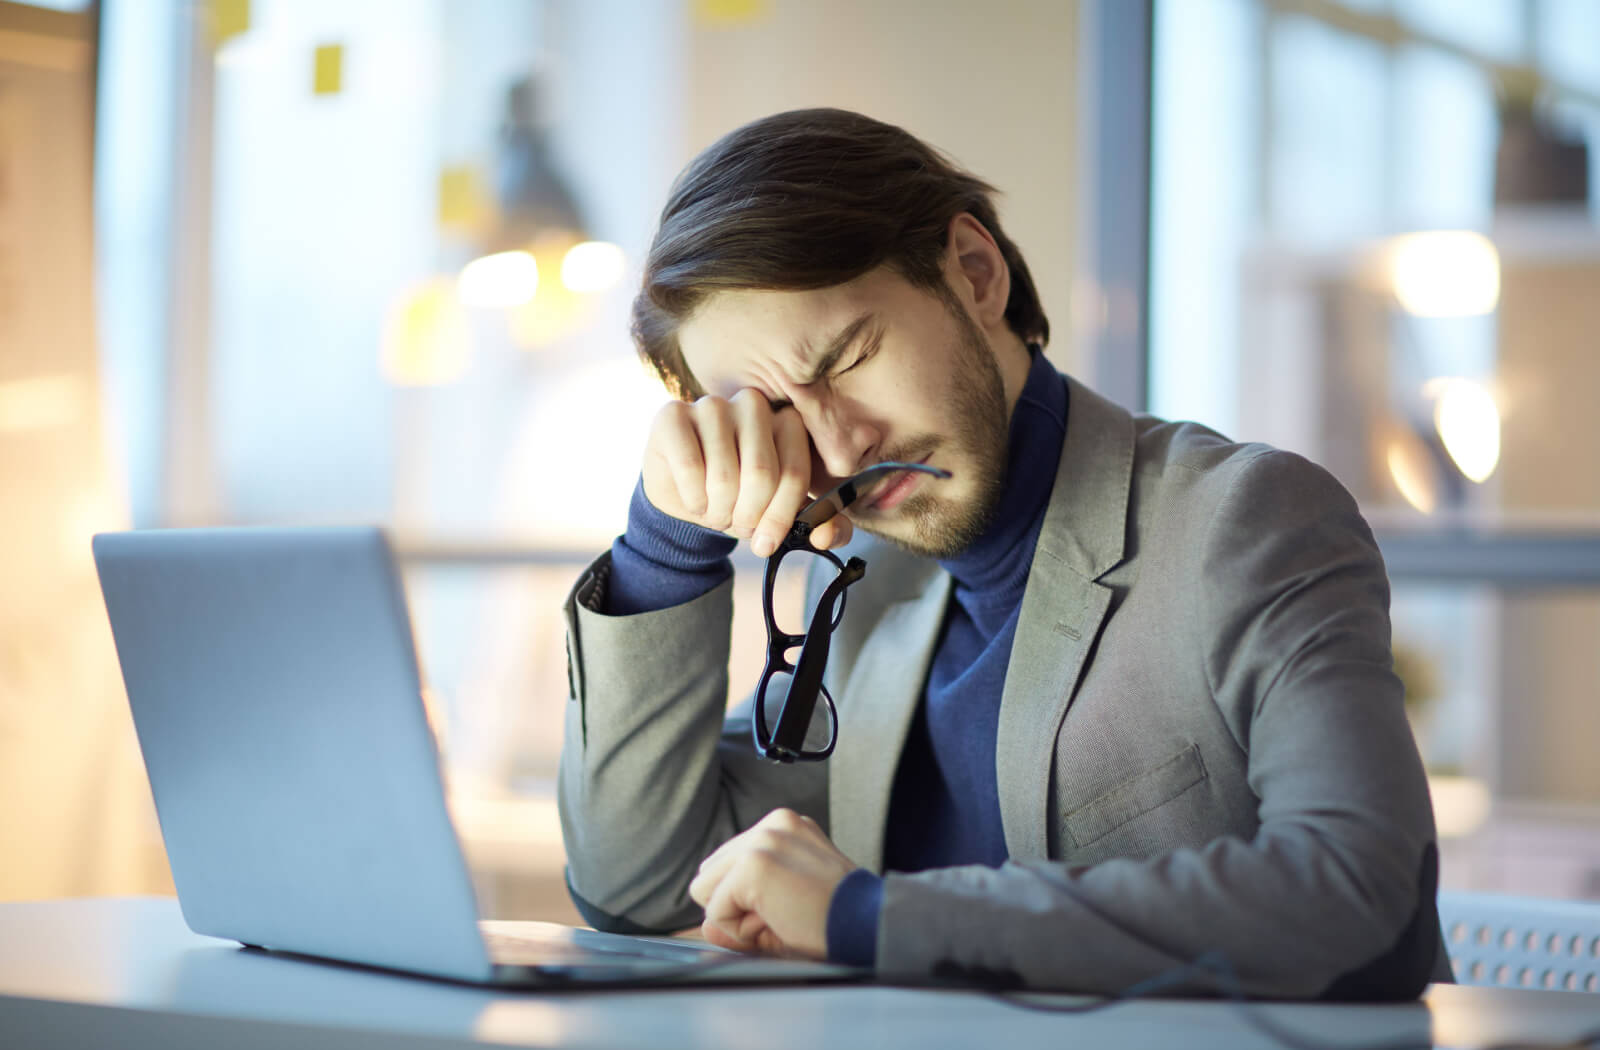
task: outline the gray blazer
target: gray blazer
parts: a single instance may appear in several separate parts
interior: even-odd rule
[[[1450,975],[1435,908],[1437,850],[1428,789],[1391,667],[1388,584],[1380,554],[1352,499],[1328,473],[1299,457],[1260,445],[1236,445],[1201,427],[1133,416],[1068,378],[1070,408],[1062,455],[1025,591],[999,715],[996,760],[1007,864],[887,874],[877,944],[878,971],[888,979],[958,975],[1109,994],[1213,950],[1225,954],[1248,994],[1285,997],[1409,998]],[[686,888],[702,858],[779,805],[813,816],[856,863],[879,872],[891,787],[952,587],[939,565],[863,537],[852,545],[869,563],[833,641],[826,682],[840,709],[839,745],[826,763],[779,767],[756,757],[750,741],[748,701],[725,717],[731,582],[678,607],[618,618],[594,612],[610,561],[604,555],[580,578],[566,607],[572,693],[558,787],[571,890],[591,923],[630,932],[682,929],[701,917]],[[1211,990],[1199,977],[1181,988]]]

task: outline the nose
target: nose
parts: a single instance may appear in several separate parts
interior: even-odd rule
[[[845,405],[832,401],[801,407],[802,419],[810,436],[813,450],[813,468],[812,489],[820,491],[870,465],[868,461],[869,453],[881,443],[881,434],[878,428]]]

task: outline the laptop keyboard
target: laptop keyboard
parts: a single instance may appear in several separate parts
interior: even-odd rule
[[[519,966],[566,966],[591,964],[612,964],[632,960],[672,963],[692,963],[721,957],[723,953],[694,944],[552,927],[544,928],[531,924],[516,924],[525,928],[513,930],[501,928],[482,930],[490,958],[497,964]]]

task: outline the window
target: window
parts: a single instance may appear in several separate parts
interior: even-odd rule
[[[1150,409],[1162,417],[1198,419],[1240,440],[1262,440],[1302,453],[1332,469],[1359,499],[1379,535],[1395,582],[1393,637],[1423,755],[1434,775],[1442,832],[1481,825],[1490,796],[1500,816],[1556,805],[1588,807],[1600,796],[1600,769],[1569,742],[1593,737],[1600,662],[1600,431],[1589,403],[1600,382],[1592,334],[1600,324],[1600,229],[1595,222],[1600,144],[1600,24],[1593,4],[1406,0],[1305,4],[1277,0],[1158,1],[1154,9]],[[1516,876],[1527,891],[1581,896],[1600,884],[1595,851],[1535,888],[1526,872]],[[1499,889],[1484,852],[1445,866],[1461,883]]]

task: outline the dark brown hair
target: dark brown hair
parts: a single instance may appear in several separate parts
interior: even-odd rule
[[[941,265],[951,219],[968,212],[993,236],[1011,272],[1005,321],[1025,341],[1047,342],[1049,327],[1030,274],[1020,252],[1001,230],[990,195],[996,191],[903,129],[837,108],[783,112],[742,126],[717,141],[696,157],[673,184],[645,265],[642,287],[633,304],[632,332],[640,353],[676,397],[689,398],[700,392],[677,343],[678,328],[709,293],[731,289],[809,290],[842,284],[884,264],[892,267],[913,284],[951,301]]]

